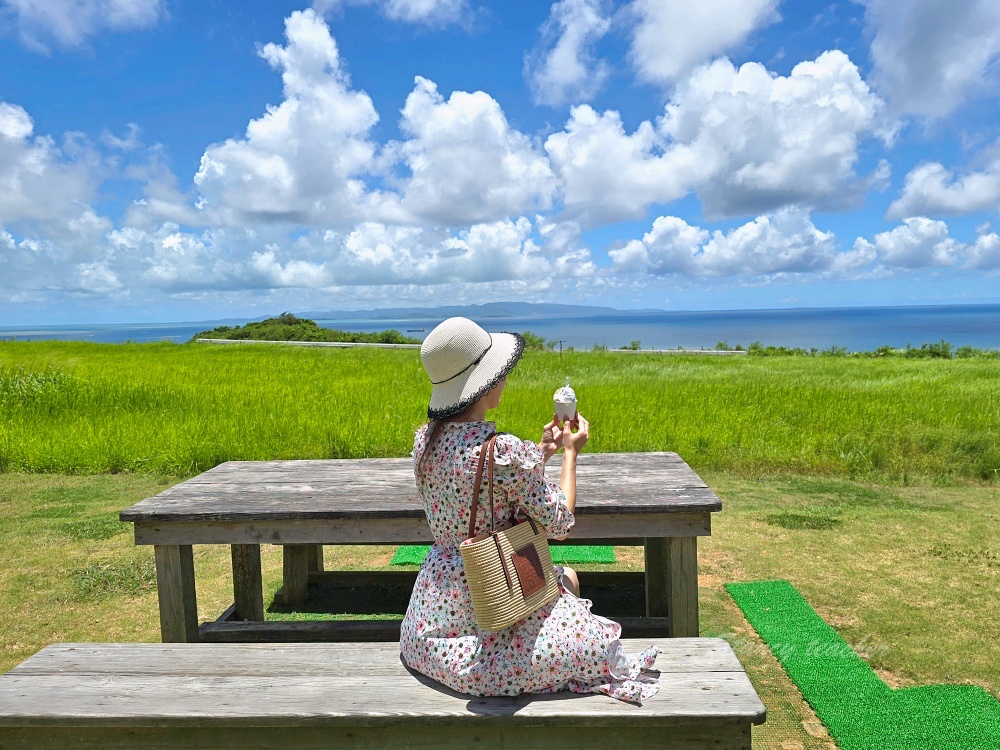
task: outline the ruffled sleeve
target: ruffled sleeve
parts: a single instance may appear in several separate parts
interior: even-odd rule
[[[414,437],[414,444],[413,449],[410,454],[413,459],[415,474],[420,459],[424,452],[430,428],[430,423],[419,426]]]
[[[509,498],[517,507],[544,527],[549,537],[562,540],[567,537],[575,522],[575,517],[567,507],[565,495],[557,483],[545,477],[542,451],[538,445],[531,441],[523,441],[511,434],[502,434],[497,440],[495,451],[495,470],[497,484],[507,493]]]

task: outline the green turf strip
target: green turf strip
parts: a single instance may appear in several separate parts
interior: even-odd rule
[[[553,562],[557,564],[590,563],[614,563],[616,559],[612,546],[596,546],[554,545],[550,546]],[[405,545],[399,547],[390,561],[390,565],[421,564],[430,549],[430,545]]]
[[[886,685],[834,630],[814,610],[787,580],[724,584],[727,590],[781,663],[842,750],[982,750],[1000,747],[1000,702],[984,689],[973,685],[936,685],[893,689]],[[947,633],[942,633],[941,648],[947,648]]]

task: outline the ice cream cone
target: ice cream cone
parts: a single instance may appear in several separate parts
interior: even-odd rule
[[[575,420],[577,415],[577,398],[574,390],[569,384],[569,377],[567,377],[565,385],[557,390],[554,395],[554,400],[555,412],[557,421],[561,423],[568,420]]]

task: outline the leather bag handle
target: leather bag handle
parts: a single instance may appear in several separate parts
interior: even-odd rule
[[[478,506],[478,501],[483,471],[484,463],[488,466],[487,470],[489,489],[491,519],[490,534],[496,546],[497,553],[508,589],[513,591],[513,581],[508,568],[500,541],[495,529],[495,512],[493,487],[494,459],[493,453],[496,441],[500,433],[493,433],[484,442],[477,465],[477,469],[470,517],[469,538],[474,537]]]
[[[488,459],[489,465],[488,474],[491,511],[491,534],[495,523],[493,500],[493,452],[495,443],[500,433],[494,433],[487,437],[482,447],[478,461],[474,485],[468,534],[469,539],[474,537],[477,517],[479,495],[484,466]]]

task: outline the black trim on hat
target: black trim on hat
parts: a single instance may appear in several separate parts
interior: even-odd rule
[[[523,353],[525,344],[522,334],[511,332],[501,332],[515,337],[515,348],[509,359],[494,378],[489,381],[475,393],[454,405],[435,410],[428,407],[427,413],[430,420],[444,419],[459,414],[481,398],[486,393],[498,384],[516,365]]]

